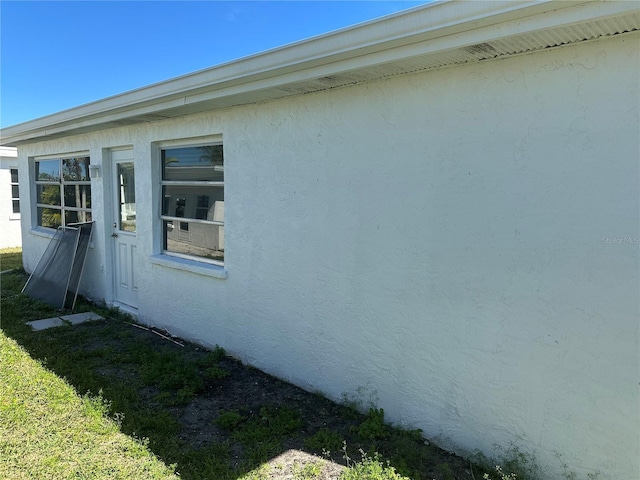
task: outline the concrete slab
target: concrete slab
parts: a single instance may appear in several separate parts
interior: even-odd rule
[[[33,330],[38,331],[61,326],[67,325],[68,324],[58,317],[53,317],[55,318],[51,318],[33,321],[27,322],[26,321],[27,325],[31,326]]]
[[[63,316],[59,317],[63,320],[70,322],[74,325],[91,321],[102,320],[103,317],[94,312],[85,312]]]
[[[93,312],[84,312],[75,314],[67,315],[45,319],[28,322],[25,323],[33,328],[33,330],[38,331],[56,327],[64,326],[69,324],[76,325],[90,321],[101,320],[103,317]]]

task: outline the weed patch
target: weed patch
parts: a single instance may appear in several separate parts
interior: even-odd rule
[[[386,464],[380,459],[378,454],[375,454],[371,457],[361,450],[360,452],[362,457],[361,461],[355,463],[348,455],[346,445],[344,446],[344,455],[347,462],[347,468],[341,475],[340,480],[411,480],[407,477],[405,477],[396,472],[395,468],[387,462]]]
[[[343,438],[339,433],[322,427],[318,432],[304,440],[304,444],[305,448],[315,453],[328,455],[332,452],[339,451],[343,444]]]

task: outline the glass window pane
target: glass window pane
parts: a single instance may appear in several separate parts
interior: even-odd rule
[[[37,203],[49,205],[61,206],[61,199],[60,186],[56,184],[57,185],[37,185]]]
[[[12,198],[19,198],[19,189],[18,185],[13,185],[11,186],[12,192]]]
[[[53,160],[46,160],[35,162],[35,175],[37,180],[44,181],[60,181],[60,162],[57,158]]]
[[[223,221],[216,209],[216,207],[219,211],[224,201],[224,187],[208,186],[177,186],[169,185],[163,187],[163,215],[185,218]]]
[[[91,189],[89,185],[64,185],[65,207],[90,208],[91,206]]]
[[[195,213],[195,218],[200,219],[206,220],[208,216],[209,206],[209,195],[197,195],[197,201]]]
[[[219,261],[224,261],[224,226],[193,223],[189,223],[188,231],[186,232],[174,225],[177,222],[164,221],[164,247],[166,251],[176,253],[211,259]]]
[[[89,173],[88,169],[90,160],[89,157],[75,157],[73,158],[66,158],[62,159],[63,179],[66,181],[89,181]]]
[[[223,151],[222,145],[212,145],[214,146],[191,147],[174,148],[162,150],[163,180],[181,181],[218,181],[222,182],[224,180]]]
[[[75,211],[65,210],[65,225],[69,225],[74,223],[78,223],[91,222],[92,220],[90,212],[79,211]]]
[[[136,214],[135,191],[135,187],[134,164],[132,162],[118,163],[118,178],[119,190],[118,194],[120,209],[120,216],[119,221],[121,230],[131,232],[136,232]]]
[[[13,213],[20,213],[20,205],[19,200],[13,200]]]
[[[57,209],[38,207],[37,210],[38,221],[38,225],[51,228],[56,228],[61,225],[61,210]]]
[[[11,183],[18,183],[18,170],[16,169],[10,169],[11,177]]]

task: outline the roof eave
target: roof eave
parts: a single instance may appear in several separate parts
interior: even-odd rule
[[[634,16],[634,22],[640,23],[640,9],[635,2],[606,2],[599,1],[573,2],[549,0],[545,1],[452,2],[446,1],[427,5],[220,65],[3,129],[0,133],[1,144],[12,146],[123,125],[152,121],[207,110],[264,101],[298,93],[306,93],[383,76],[379,67],[410,58],[422,59],[424,66],[427,58],[458,50],[469,53],[469,46],[489,44],[496,41],[515,40],[531,32],[566,27],[611,17]],[[450,60],[440,61],[439,67],[464,57],[449,55]]]

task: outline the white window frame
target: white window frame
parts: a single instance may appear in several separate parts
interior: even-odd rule
[[[194,255],[190,255],[166,250],[164,246],[165,237],[164,226],[165,221],[173,222],[175,228],[179,228],[180,223],[213,225],[224,227],[224,221],[189,218],[179,217],[163,214],[165,198],[163,192],[165,186],[203,187],[202,186],[222,187],[224,195],[224,181],[204,181],[166,180],[163,178],[164,170],[162,163],[162,152],[167,149],[182,148],[194,148],[206,146],[220,146],[224,147],[220,136],[214,138],[200,139],[196,141],[166,141],[157,143],[157,161],[160,168],[160,172],[159,177],[160,181],[159,222],[160,241],[161,255],[219,267],[224,267],[224,259],[222,261]],[[217,166],[215,170],[224,172],[224,166]]]
[[[9,168],[10,177],[11,195],[11,208],[10,219],[19,219],[20,217],[21,210],[19,194],[18,192],[18,197],[14,197],[13,193],[14,187],[19,187],[19,171],[17,166]],[[13,180],[13,174],[14,170],[16,173],[16,177],[17,181],[15,183]],[[14,205],[18,201],[18,210],[16,213]]]
[[[75,207],[65,206],[64,186],[75,185],[89,186],[91,192],[91,180],[74,181],[64,180],[63,167],[63,159],[78,158],[83,157],[89,158],[89,165],[91,159],[89,152],[75,152],[62,154],[38,157],[33,158],[33,181],[34,191],[33,196],[35,208],[32,216],[34,228],[49,231],[56,230],[48,226],[39,225],[38,220],[38,208],[47,208],[60,211],[61,217],[61,226],[66,226],[65,212],[69,211],[84,212],[88,212],[93,219],[92,208]],[[52,161],[56,159],[59,163],[60,181],[43,181],[35,177],[38,170],[36,166],[38,162]],[[53,205],[38,203],[38,185],[58,185],[60,189],[60,205]]]

